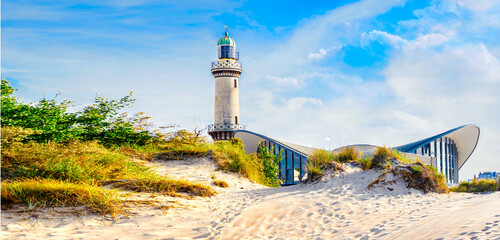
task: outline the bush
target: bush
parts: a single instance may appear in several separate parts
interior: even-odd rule
[[[368,157],[363,157],[358,160],[361,163],[362,169],[366,171],[367,170],[371,169],[372,162],[372,158]]]
[[[18,101],[18,98],[14,96],[15,89],[13,89],[8,81],[2,78],[1,85],[1,124],[3,127],[7,126],[20,127],[34,130],[34,132],[25,138],[42,143],[50,141],[57,142],[64,142],[76,140],[92,141],[97,140],[106,146],[128,144],[134,144],[143,145],[151,141],[157,140],[161,135],[157,134],[144,129],[145,123],[149,117],[138,114],[131,118],[127,118],[125,114],[119,114],[120,110],[131,105],[135,100],[131,98],[131,94],[117,100],[110,100],[97,95],[94,100],[94,104],[85,107],[76,113],[68,112],[68,108],[74,103],[71,101],[65,100],[58,102],[54,99],[48,99],[44,97],[37,102],[26,104]]]
[[[360,152],[357,150],[352,146],[348,146],[340,150],[340,152],[335,156],[335,160],[340,163],[344,163],[350,161],[358,161],[358,160],[361,156]]]
[[[282,182],[278,177],[279,171],[279,164],[283,158],[281,151],[275,155],[276,150],[274,146],[270,149],[269,149],[261,145],[259,146],[258,157],[262,160],[263,172],[268,186],[275,187],[279,187]]]
[[[466,181],[460,182],[460,183],[457,187],[453,187],[449,189],[452,191],[457,192],[470,192],[468,193],[475,192],[488,192],[495,191],[497,188],[497,181],[496,181],[492,179],[481,179],[479,180],[474,180],[470,182],[464,182]]]

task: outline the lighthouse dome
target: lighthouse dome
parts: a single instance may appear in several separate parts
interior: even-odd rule
[[[220,38],[217,44],[218,46],[221,45],[229,45],[236,46],[236,44],[234,40],[230,37],[229,38],[228,33],[226,30],[224,37]]]

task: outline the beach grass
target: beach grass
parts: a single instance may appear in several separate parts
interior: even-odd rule
[[[464,181],[460,182],[458,186],[452,187],[450,189],[451,191],[456,192],[467,192],[471,193],[476,192],[487,192],[498,191],[498,185],[500,181],[500,177],[498,180],[488,179],[472,180],[474,181],[468,182]]]
[[[220,141],[213,143],[207,141],[207,140],[189,132],[185,132],[182,134],[176,134],[177,138],[170,139],[165,141],[144,146],[132,146],[122,151],[127,151],[129,155],[141,155],[141,152],[155,152],[157,160],[180,160],[189,157],[197,157],[204,156],[211,157],[215,160],[218,170],[238,173],[252,181],[260,184],[272,187],[278,186],[266,176],[263,161],[265,160],[257,154],[247,154],[244,149],[244,146],[241,140],[236,138],[225,141]]]
[[[149,146],[146,150],[138,151],[133,148],[110,149],[103,146],[96,141],[85,142],[79,141],[74,141],[63,143],[50,142],[46,143],[24,142],[20,139],[8,139],[2,135],[2,142],[10,141],[2,146],[1,165],[2,187],[2,200],[24,203],[36,207],[82,204],[88,206],[91,210],[102,213],[117,213],[110,205],[116,203],[114,198],[108,198],[111,193],[101,186],[114,182],[113,187],[142,192],[153,192],[176,196],[182,196],[186,195],[207,197],[216,194],[212,187],[186,180],[177,180],[156,174],[142,159],[147,159],[154,155],[154,148]],[[138,156],[133,159],[131,155]]]
[[[307,164],[307,170],[308,178],[312,181],[314,181],[320,178],[324,175],[323,171],[324,171],[328,164],[332,162],[336,158],[336,154],[330,151],[324,150],[314,150],[309,156],[309,160]]]
[[[343,163],[351,161],[358,161],[361,157],[361,153],[352,146],[348,146],[343,148],[336,154],[334,154],[334,160],[340,163]]]
[[[216,191],[212,188],[206,185],[199,183],[182,179],[170,179],[163,177],[159,177],[147,179],[136,179],[114,180],[110,180],[101,182],[101,185],[108,185],[115,188],[140,192],[159,193],[168,195],[176,197],[181,196],[186,196],[181,193],[185,193],[189,196],[196,196],[207,197],[215,195]]]
[[[120,201],[117,197],[116,190],[111,190],[84,183],[73,183],[65,181],[53,179],[45,179],[35,178],[33,179],[25,179],[10,181],[2,181],[1,186],[1,196],[2,204],[17,203],[23,203],[27,205],[29,209],[40,207],[55,206],[72,206],[85,205],[93,212],[103,214],[116,214],[121,211],[117,206]]]

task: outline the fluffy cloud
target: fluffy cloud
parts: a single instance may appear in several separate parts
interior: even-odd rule
[[[300,82],[297,78],[289,77],[284,77],[268,76],[267,79],[279,85],[285,86],[289,86],[293,87],[298,88],[301,86],[301,80]]]
[[[309,53],[307,58],[311,60],[319,60],[324,58],[327,54],[328,53],[325,49],[321,48],[318,52],[314,53]]]
[[[388,43],[394,47],[399,47],[407,43],[407,40],[404,39],[399,36],[376,30],[373,30],[368,33],[363,33],[361,36],[362,41],[363,45],[369,45],[371,41],[378,41],[384,43]]]

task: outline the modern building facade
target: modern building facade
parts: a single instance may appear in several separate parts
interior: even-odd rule
[[[432,165],[437,168],[439,172],[443,173],[449,183],[459,183],[459,170],[469,158],[475,149],[479,140],[480,130],[477,125],[464,125],[425,139],[411,143],[399,146],[394,148],[402,152],[413,153],[419,155],[428,156],[432,158],[431,166]]]
[[[482,172],[480,172],[477,177],[478,180],[483,179],[488,179],[495,180],[500,176],[500,172],[488,171],[484,172],[480,173]]]
[[[258,150],[259,144],[269,149],[275,148],[275,155],[281,152],[283,159],[279,165],[279,177],[282,181],[282,185],[291,185],[300,183],[303,180],[307,178],[307,165],[308,155],[312,153],[315,149],[278,140],[262,135],[244,130],[238,130],[234,132],[234,137],[242,139],[246,153],[256,153]]]
[[[432,165],[440,172],[444,174],[448,183],[459,183],[459,171],[474,151],[479,139],[480,128],[475,125],[465,125],[425,139],[392,148],[407,154],[412,158],[417,158],[424,163]],[[234,137],[242,139],[246,153],[256,153],[260,142],[266,147],[270,148],[275,147],[277,154],[281,149],[284,160],[279,164],[280,172],[279,177],[283,181],[283,185],[290,185],[299,183],[306,178],[308,156],[316,149],[278,140],[259,134],[244,130],[238,130],[234,132]],[[358,145],[351,145],[365,156],[373,154],[379,146],[360,144]],[[346,146],[332,150],[339,151]]]
[[[208,126],[208,132],[214,141],[225,140],[231,139],[235,130],[245,129],[244,125],[240,124],[239,105],[239,77],[242,72],[242,66],[239,62],[239,53],[236,48],[236,43],[230,36],[226,28],[224,37],[220,38],[217,44],[218,57],[217,61],[212,62],[211,67],[211,71],[215,79],[215,91],[214,114],[214,123]]]

